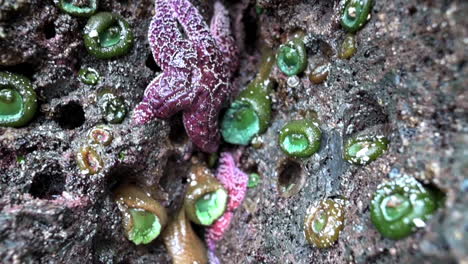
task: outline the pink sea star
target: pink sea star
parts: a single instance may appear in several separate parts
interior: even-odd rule
[[[138,124],[144,124],[155,118],[167,118],[179,111],[183,111],[183,119],[186,130],[193,143],[206,152],[216,152],[220,139],[218,124],[218,116],[223,104],[231,91],[230,80],[238,65],[238,52],[233,38],[230,33],[230,22],[227,9],[220,3],[216,1],[210,29],[194,6],[187,0],[155,0],[155,15],[151,22],[148,35],[150,45],[155,61],[162,68],[163,73],[156,77],[148,86],[145,91],[143,100],[135,109],[133,119]],[[186,38],[179,29],[177,21],[183,28]]]
[[[227,229],[228,229],[233,216],[233,211],[240,206],[246,194],[248,180],[248,176],[238,168],[232,154],[225,152],[220,154],[220,164],[218,168],[216,176],[220,182],[221,182],[228,193],[229,199],[226,211],[213,225],[208,228],[205,238],[209,251],[209,255],[210,263],[219,263],[219,261],[214,253],[216,246],[216,242],[220,240]]]

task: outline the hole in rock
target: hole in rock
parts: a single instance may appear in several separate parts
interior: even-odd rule
[[[62,194],[65,189],[65,176],[62,172],[62,168],[58,165],[55,164],[47,167],[46,170],[39,173],[35,176],[32,182],[29,192],[33,197],[41,199],[53,199],[57,196]]]
[[[54,23],[47,23],[44,27],[44,35],[46,39],[51,39],[55,37],[56,36],[56,32]]]
[[[365,130],[367,128],[382,124],[388,123],[388,116],[383,108],[379,104],[373,95],[363,91],[361,91],[356,94],[352,96],[351,103],[352,107],[346,110],[345,117],[346,117],[345,124],[345,134],[348,135]]]
[[[298,193],[302,188],[305,182],[305,177],[301,165],[297,162],[293,160],[288,159],[288,160],[283,161],[278,170],[278,181],[277,185],[279,194],[283,197],[290,197]]]
[[[186,133],[184,125],[182,121],[182,113],[179,113],[175,115],[170,119],[170,127],[169,138],[172,143],[178,144],[182,144],[186,143],[188,139],[188,135]]]
[[[0,71],[7,71],[12,73],[24,75],[24,76],[29,78],[30,79],[32,78],[38,66],[38,64],[37,64],[26,62],[11,66],[1,66],[0,64]]]
[[[82,106],[78,102],[72,101],[64,105],[59,106],[55,116],[55,120],[61,128],[66,129],[74,129],[81,126],[85,121],[85,114]]]
[[[111,169],[110,170],[107,177],[107,187],[108,185],[110,190],[114,190],[116,188],[120,185],[129,184],[133,184],[136,182],[136,178],[138,174],[134,169],[128,166],[121,165],[117,165]]]

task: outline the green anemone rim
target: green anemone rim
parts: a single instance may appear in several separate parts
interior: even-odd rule
[[[220,217],[224,214],[227,205],[228,195],[226,191],[222,189],[217,190],[206,194],[200,198],[195,202],[195,212],[198,219],[202,225],[208,226],[212,224]]]
[[[128,22],[122,16],[108,12],[101,12],[90,17],[84,31],[84,43],[89,53],[100,59],[108,59],[124,55],[129,51],[133,44],[133,33]],[[120,30],[120,41],[115,44],[115,45],[104,47],[100,44],[101,37],[110,27],[118,27]]]
[[[20,111],[12,114],[0,115],[0,126],[11,127],[20,127],[25,125],[31,121],[35,114],[37,110],[37,97],[35,92],[30,81],[25,77],[21,75],[14,74],[7,72],[0,72],[0,91],[5,89],[14,91],[16,95],[20,95],[22,101]]]

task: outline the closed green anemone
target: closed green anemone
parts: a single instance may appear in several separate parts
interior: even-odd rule
[[[7,127],[19,127],[24,126],[29,123],[34,116],[37,110],[37,99],[35,91],[33,90],[31,82],[26,77],[8,72],[0,72],[0,126]]]
[[[380,157],[388,148],[389,141],[383,136],[362,136],[349,139],[345,145],[344,150],[344,158],[349,162],[358,165],[366,165]]]
[[[113,134],[111,128],[107,126],[103,125],[99,125],[90,130],[89,134],[88,135],[89,138],[92,143],[101,145],[106,146],[110,144],[112,142],[113,138]]]
[[[415,179],[407,175],[392,181],[379,185],[371,202],[371,221],[377,229],[384,237],[396,240],[404,238],[410,235],[418,229],[426,226],[426,222],[441,204],[443,200],[442,196],[438,191],[430,189],[424,186]]]
[[[98,103],[102,114],[104,119],[109,123],[114,124],[122,123],[127,113],[127,106],[122,98],[109,91],[105,91],[100,94],[100,97]]]
[[[354,34],[348,34],[344,39],[339,51],[338,56],[341,59],[349,59],[353,57],[357,51],[357,47],[356,38]]]
[[[128,53],[133,44],[133,39],[134,39],[132,31],[128,22],[119,15],[107,12],[100,12],[90,18],[84,30],[84,44],[89,53],[100,59],[107,59],[117,57]]]
[[[279,143],[280,147],[288,156],[305,158],[309,157],[318,151],[320,147],[321,143],[321,132],[317,124],[313,120],[309,119],[303,119],[301,120],[294,120],[287,123],[281,130],[279,134]]]
[[[307,211],[307,213],[304,224],[306,238],[309,243],[319,248],[326,248],[331,246],[338,240],[340,232],[344,227],[344,210],[343,201],[338,199],[334,200],[330,199],[325,199],[314,203]]]
[[[95,85],[99,82],[100,78],[100,76],[98,72],[95,69],[91,68],[87,67],[89,68],[81,68],[78,74],[80,81],[86,84],[91,85]]]

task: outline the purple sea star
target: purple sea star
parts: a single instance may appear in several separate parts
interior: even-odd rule
[[[216,246],[216,242],[220,240],[225,232],[229,228],[233,215],[233,211],[240,206],[245,196],[247,190],[248,176],[237,167],[234,157],[228,151],[220,154],[220,164],[218,168],[216,176],[223,185],[226,190],[227,190],[229,198],[226,211],[213,225],[208,228],[205,238],[209,251],[209,255],[210,263],[219,263],[219,261],[214,253]]]
[[[216,2],[210,29],[197,10],[188,0],[155,0],[156,12],[149,29],[148,38],[155,61],[162,68],[163,73],[156,77],[148,86],[145,91],[143,100],[135,109],[133,118],[137,124],[143,124],[155,118],[167,118],[179,111],[183,111],[183,119],[186,130],[193,143],[206,152],[216,152],[220,139],[218,124],[218,115],[223,104],[231,92],[230,80],[238,65],[238,52],[233,38],[230,33],[230,22],[227,10],[221,3]],[[183,27],[186,39],[179,29],[177,22]]]

